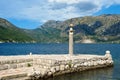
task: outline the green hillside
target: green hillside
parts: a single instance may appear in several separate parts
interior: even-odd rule
[[[33,40],[31,37],[26,34],[27,33],[23,31],[25,30],[23,30],[19,28],[18,28],[6,20],[1,18],[0,19],[0,41],[3,42],[32,42]]]
[[[74,26],[74,31],[75,29],[74,36],[74,42],[79,43],[85,42],[83,41],[86,40],[90,40],[94,42],[98,42],[101,43],[105,42],[112,43],[120,43],[120,15],[106,14],[107,15],[93,16],[89,16],[74,18],[63,21],[58,21],[50,20],[45,23],[36,29],[32,30],[24,30],[16,27],[12,24],[6,20],[4,19],[0,19],[0,41],[7,42],[32,42],[49,43],[53,42],[55,43],[68,42],[68,35],[69,25],[72,23]]]

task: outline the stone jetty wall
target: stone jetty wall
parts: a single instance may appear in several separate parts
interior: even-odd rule
[[[34,59],[33,65],[33,69],[32,73],[29,73],[28,75],[29,77],[37,79],[44,78],[51,76],[54,76],[62,74],[74,72],[86,70],[91,69],[104,67],[111,66],[113,65],[113,61],[111,55],[109,53],[105,53],[107,54],[103,56],[87,55],[71,56],[61,56],[65,58],[63,59],[59,59],[62,57],[58,57],[58,59],[54,59],[55,56],[54,55],[53,59],[49,58],[38,58]]]
[[[103,56],[99,55],[84,55],[84,54],[69,56],[71,55],[35,55],[29,54],[31,55],[15,56],[0,56],[0,80],[7,80],[11,78],[23,77],[23,75],[26,79],[35,80],[39,79],[38,80],[42,78],[46,78],[52,76],[54,76],[62,74],[75,72],[80,71],[91,69],[104,67],[111,66],[113,65],[113,61],[109,51],[104,55]],[[21,79],[19,80],[23,80],[25,79]]]
[[[25,57],[21,56],[2,56],[4,57],[0,56],[0,72],[2,70],[15,69],[25,67],[29,67],[33,65],[33,58],[32,58],[28,56],[23,56]]]

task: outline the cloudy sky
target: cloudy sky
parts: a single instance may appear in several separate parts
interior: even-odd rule
[[[76,17],[87,16],[93,15],[110,14],[120,14],[120,0],[0,0],[0,17],[8,20],[17,26],[23,28],[29,29],[33,29],[41,25],[48,20],[64,20]]]

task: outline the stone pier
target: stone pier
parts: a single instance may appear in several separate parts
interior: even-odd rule
[[[33,55],[15,56],[0,56],[0,80],[9,80],[7,79],[16,80],[27,80],[25,79],[35,80],[45,78],[56,76],[62,74],[76,72],[90,69],[99,68],[110,66],[114,65],[113,64],[112,56],[110,55],[110,51],[106,51],[106,54],[104,55],[82,55],[84,54],[70,56],[68,55]],[[18,79],[19,78],[21,79]]]

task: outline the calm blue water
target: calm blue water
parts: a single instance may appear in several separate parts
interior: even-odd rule
[[[49,80],[120,80],[120,44],[75,44],[74,47],[74,53],[77,54],[97,54],[104,55],[106,50],[110,50],[114,61],[114,67],[105,68],[101,69],[91,70],[77,73],[67,74],[63,75],[48,79]],[[31,51],[34,54],[68,54],[68,44],[19,44],[15,43],[17,44],[9,43],[3,43],[1,44],[0,45],[0,55],[25,55],[30,53]]]

